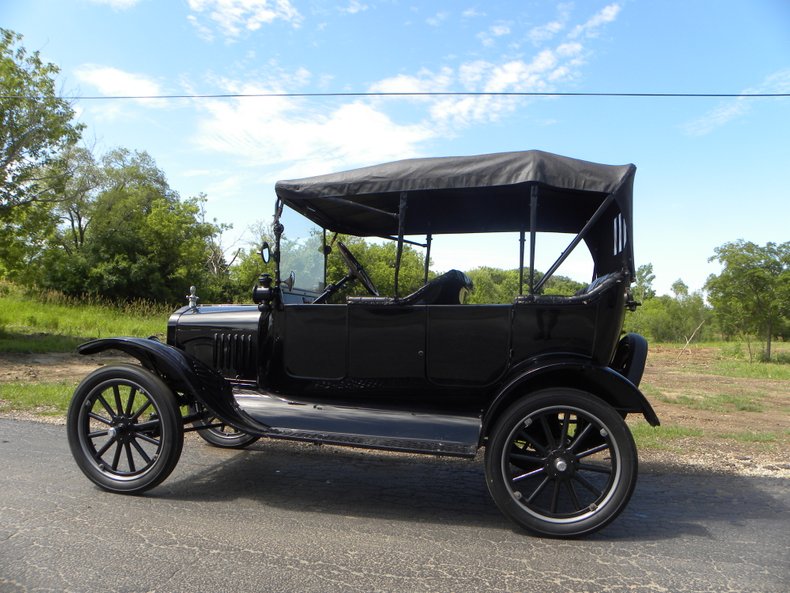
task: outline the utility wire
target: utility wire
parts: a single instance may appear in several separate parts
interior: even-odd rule
[[[61,96],[62,100],[84,100],[88,101],[113,100],[213,99],[258,98],[289,98],[374,97],[580,97],[645,98],[765,98],[790,97],[790,93],[677,93],[655,92],[455,92],[441,92],[297,92],[202,94],[123,95],[111,95]],[[0,95],[4,99],[19,99],[38,100],[44,98],[40,96],[12,95]]]

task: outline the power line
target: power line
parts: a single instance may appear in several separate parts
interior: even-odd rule
[[[299,92],[192,94],[132,95],[76,95],[59,97],[64,100],[82,100],[89,101],[112,100],[154,100],[177,99],[235,99],[258,98],[340,98],[362,97],[366,98],[389,97],[564,97],[643,98],[789,98],[790,93],[686,93],[664,92],[498,92],[437,91],[439,92]],[[0,95],[4,99],[17,99],[40,100],[42,96],[10,95]]]

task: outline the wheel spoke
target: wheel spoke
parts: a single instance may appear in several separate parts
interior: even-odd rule
[[[575,510],[578,511],[582,508],[577,496],[576,492],[573,486],[573,482],[570,480],[566,480],[565,483]]]
[[[118,415],[123,415],[124,409],[121,398],[119,386],[116,382],[112,387]]]
[[[136,438],[144,441],[159,447],[161,443],[161,441],[154,438],[144,433],[138,433],[137,435],[136,433]]]
[[[136,470],[133,457],[132,450],[130,445],[127,441],[124,445],[125,451],[126,449],[127,459],[128,463],[130,472],[135,472]]]
[[[147,399],[145,403],[140,407],[130,419],[132,421],[136,421],[143,413],[147,408],[151,406],[151,400]]]
[[[550,511],[552,514],[556,514],[557,512],[558,505],[560,493],[561,481],[556,479],[554,483],[554,490],[552,496]]]
[[[536,464],[540,464],[545,463],[546,459],[545,457],[540,457],[527,454],[523,453],[510,453],[509,457],[510,457],[511,462],[515,461],[519,461],[527,463]]]
[[[122,443],[116,441],[116,448],[115,453],[113,458],[112,467],[113,471],[117,471],[123,447]]]
[[[130,416],[133,409],[133,404],[137,390],[135,387],[131,387],[126,407],[125,415]]]
[[[97,398],[101,404],[109,414],[112,420],[115,420],[117,417],[116,413],[112,409],[102,394],[100,394]]]
[[[95,460],[100,461],[102,456],[116,441],[116,437],[111,437],[95,454]]]
[[[601,491],[597,490],[595,486],[582,476],[578,474],[574,474],[573,479],[580,483],[583,486],[597,497],[600,497],[602,493]]]
[[[578,445],[584,440],[592,429],[593,428],[591,424],[587,424],[582,430],[574,439],[568,448],[569,451],[573,452]]]
[[[537,487],[526,501],[527,504],[530,504],[543,490],[550,480],[550,479],[547,475],[538,487]]]
[[[611,474],[612,470],[610,466],[598,465],[585,463],[581,463],[577,465],[578,469],[599,473]]]
[[[138,453],[143,459],[145,461],[146,465],[150,465],[151,459],[146,452],[142,447],[137,441],[137,439],[133,439],[131,442],[133,446],[134,446]]]
[[[88,439],[94,439],[99,437],[106,436],[110,433],[109,432],[108,430],[101,430],[93,432],[87,434]]]
[[[583,458],[605,450],[610,448],[609,443],[604,443],[600,445],[592,448],[581,453],[576,454],[576,459],[578,460]]]
[[[99,415],[94,412],[88,412],[88,417],[96,420],[107,425],[112,425],[112,421],[103,417]]]
[[[537,469],[518,476],[512,478],[510,482],[516,482],[545,472],[545,468],[542,467]]]
[[[535,449],[539,453],[544,456],[548,453],[547,449],[543,445],[539,443],[532,437],[522,428],[516,435],[516,439],[524,440],[531,444]]]
[[[545,414],[540,416],[540,423],[542,427],[546,440],[549,449],[554,449],[556,446],[555,439],[548,422],[547,416]]]

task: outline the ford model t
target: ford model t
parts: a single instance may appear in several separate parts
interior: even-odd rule
[[[624,417],[635,412],[655,426],[659,420],[639,388],[648,346],[638,334],[621,335],[626,308],[635,306],[628,289],[634,278],[632,211],[633,165],[608,166],[532,151],[466,157],[413,159],[277,184],[272,245],[263,245],[262,256],[271,262],[252,292],[253,305],[198,306],[196,297],[169,318],[166,341],[125,337],[95,340],[79,347],[83,355],[114,349],[135,357],[140,363],[104,366],[87,376],[75,391],[67,419],[71,451],[83,472],[100,487],[114,492],[139,493],[160,484],[179,461],[185,430],[197,430],[206,441],[220,447],[243,447],[261,437],[472,458],[485,447],[485,477],[492,497],[505,515],[534,533],[552,536],[576,536],[591,533],[612,521],[628,503],[637,479],[637,452]],[[463,301],[472,284],[466,274],[454,269],[438,275],[429,270],[431,244],[449,233],[510,233],[519,263],[519,287],[507,303],[469,304]],[[336,234],[395,241],[394,293],[381,296],[365,267]],[[575,248],[587,248],[593,268],[588,286],[572,295],[545,295],[546,283]],[[425,247],[424,285],[407,295],[397,285],[404,244]],[[536,243],[547,233],[564,233],[570,242],[542,277],[535,273]],[[288,212],[296,218],[294,233],[310,220],[319,229],[307,243],[295,241],[283,222]],[[343,278],[325,278],[326,262],[334,249],[348,268]],[[347,289],[355,283],[368,294],[352,297]],[[287,252],[294,244],[301,250],[297,258]]]

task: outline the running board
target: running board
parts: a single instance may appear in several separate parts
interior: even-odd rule
[[[252,433],[267,437],[348,446],[430,454],[471,457],[476,455],[481,429],[481,417],[332,405],[315,402],[293,401],[273,394],[235,387],[233,393],[240,410],[254,422],[249,425]]]

